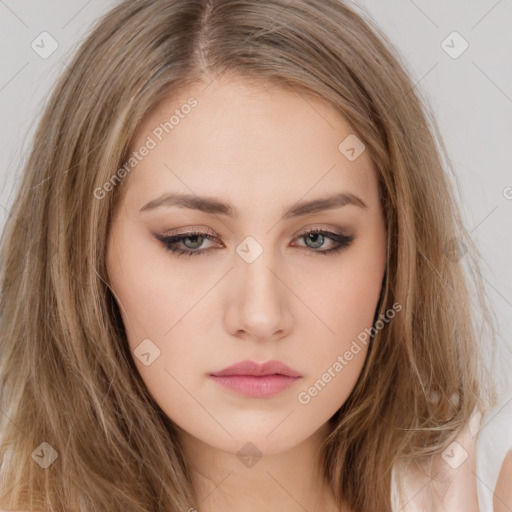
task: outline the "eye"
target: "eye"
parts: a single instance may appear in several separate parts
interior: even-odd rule
[[[333,232],[315,228],[307,231],[299,236],[298,239],[304,239],[306,243],[307,248],[313,249],[313,252],[318,252],[324,254],[333,254],[337,253],[351,245],[354,240],[354,236],[349,236],[342,233]],[[330,241],[333,246],[330,248],[319,251],[315,250],[325,245],[326,241]]]
[[[201,232],[190,232],[177,235],[167,236],[159,235],[155,235],[157,239],[161,241],[167,251],[179,255],[184,255],[188,256],[205,254],[215,249],[214,247],[206,248],[202,247],[205,240],[215,240],[217,237],[209,233]],[[355,237],[316,228],[306,231],[296,238],[305,240],[306,245],[301,247],[310,248],[312,253],[331,254],[335,254],[348,247],[353,241]],[[329,249],[317,250],[325,246],[327,241],[335,245]]]
[[[156,238],[161,241],[166,249],[173,253],[180,255],[189,255],[187,256],[204,254],[212,249],[204,249],[199,250],[205,239],[206,240],[214,240],[216,237],[208,233],[200,232],[190,232],[178,235],[168,236],[163,236],[157,235]],[[183,249],[175,246],[180,244],[186,247]]]

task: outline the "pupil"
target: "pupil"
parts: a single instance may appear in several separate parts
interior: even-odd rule
[[[199,235],[195,235],[193,236],[185,237],[184,242],[187,242],[189,240],[196,240],[196,242],[192,242],[192,247],[190,248],[196,248],[201,245],[202,237]],[[199,238],[199,243],[198,241]],[[184,244],[187,245],[186,243]]]
[[[318,239],[316,245],[313,246],[316,248],[317,248],[321,246],[323,241],[324,236],[323,235],[318,233],[314,233],[307,236],[308,239],[312,239],[314,245],[315,243],[315,238],[320,239],[320,243],[318,243]]]

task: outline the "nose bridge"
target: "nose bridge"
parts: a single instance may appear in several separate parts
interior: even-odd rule
[[[285,291],[279,278],[280,266],[276,259],[276,252],[269,246],[264,247],[253,239],[242,242],[237,249],[238,255],[238,260],[235,266],[232,302],[231,306],[237,313],[230,318],[236,318],[236,331],[243,330],[254,337],[263,338],[269,337],[276,333],[288,328],[286,324],[289,314]]]
[[[276,276],[276,263],[275,252],[270,247],[266,247],[256,259],[250,262],[243,259],[238,264],[239,268],[237,274],[241,282],[241,289],[240,291],[243,295],[242,300],[248,299],[251,303],[260,304],[260,306],[267,306],[267,309],[277,306],[279,302],[279,281]]]

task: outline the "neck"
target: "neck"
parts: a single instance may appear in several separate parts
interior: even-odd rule
[[[179,440],[192,472],[192,483],[196,497],[196,512],[235,512],[260,512],[282,510],[289,512],[339,512],[329,488],[325,484],[320,470],[318,457],[321,440],[326,436],[327,424],[298,445],[286,451],[275,453],[262,453],[254,444],[241,442],[237,443],[241,448],[231,451],[221,450],[201,441],[184,431],[180,432]]]

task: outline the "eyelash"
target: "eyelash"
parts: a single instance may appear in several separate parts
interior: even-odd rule
[[[173,245],[180,242],[184,239],[198,236],[213,241],[216,237],[204,232],[190,232],[177,235],[169,236],[155,235],[157,239],[163,243],[165,249],[179,256],[203,255],[215,249],[214,248],[199,250],[194,250],[190,249],[186,250],[173,247]],[[303,246],[307,249],[309,249],[315,253],[320,253],[326,255],[335,255],[352,244],[354,237],[319,229],[313,229],[300,235],[296,238],[303,238],[308,235],[315,234],[319,234],[325,236],[338,244],[336,247],[326,250],[317,250]]]

